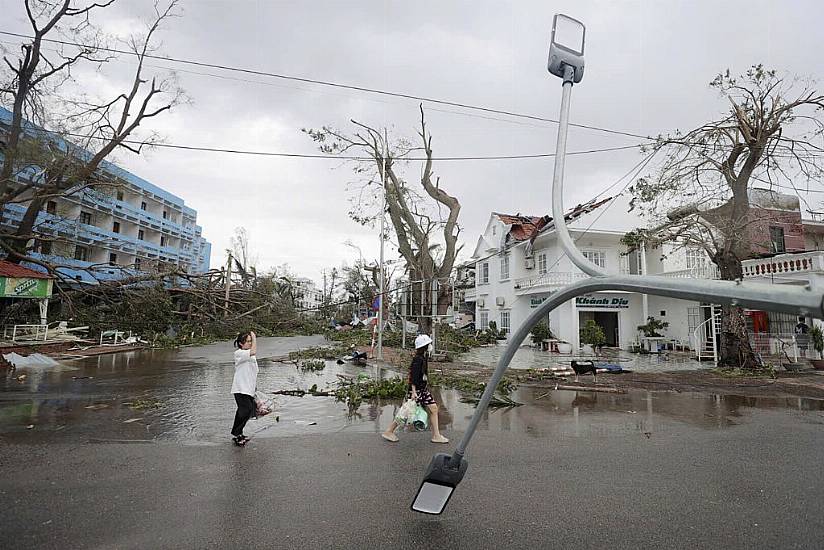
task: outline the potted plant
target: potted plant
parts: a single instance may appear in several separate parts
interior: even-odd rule
[[[531,337],[533,344],[539,345],[544,350],[548,349],[546,340],[554,338],[554,337],[546,321],[541,321],[531,330]]]
[[[648,316],[646,324],[640,325],[637,327],[639,331],[643,332],[645,337],[661,337],[664,336],[657,331],[665,330],[669,325],[669,323],[655,319],[653,316]]]
[[[581,343],[589,346],[594,354],[597,355],[600,348],[606,341],[605,335],[602,328],[593,320],[591,319],[586,321],[585,325],[580,330],[580,339]]]
[[[669,326],[668,322],[657,320],[653,316],[649,316],[646,323],[642,325],[638,325],[637,329],[643,333],[644,337],[653,338],[660,338],[664,336],[658,331],[663,331]],[[655,349],[646,349],[642,344],[639,351],[643,354],[648,353],[658,353],[657,344]]]
[[[572,353],[573,347],[571,343],[562,340],[557,343],[558,353],[568,355]]]
[[[822,355],[824,352],[824,332],[819,325],[815,324],[810,331],[810,337],[814,348],[818,354],[819,358],[811,360],[813,367],[818,370],[824,370],[824,356]]]

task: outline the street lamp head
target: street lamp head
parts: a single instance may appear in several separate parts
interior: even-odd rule
[[[411,506],[412,510],[417,512],[436,515],[442,513],[454,490],[460,482],[466,472],[468,464],[461,456],[438,453],[433,458],[427,470],[425,477]]]
[[[571,82],[578,83],[583,79],[584,65],[585,26],[579,21],[562,14],[554,15],[548,63],[548,71],[552,74]],[[571,69],[571,74],[567,73],[567,68]]]

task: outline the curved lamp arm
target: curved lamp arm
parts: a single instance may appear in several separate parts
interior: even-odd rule
[[[575,265],[588,275],[596,277],[608,276],[607,272],[584,257],[582,253],[578,250],[569,233],[565,222],[563,202],[563,181],[565,162],[566,143],[572,85],[573,68],[566,64],[565,75],[562,90],[562,97],[559,121],[552,189],[552,211],[556,234],[566,254]]]

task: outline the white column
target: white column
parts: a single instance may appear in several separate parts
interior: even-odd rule
[[[47,318],[48,306],[49,298],[44,298],[39,300],[40,324],[45,325],[48,323]]]
[[[640,324],[645,324],[649,316],[649,310],[648,295],[644,293],[640,296],[642,296],[642,319]],[[641,257],[640,266],[641,275],[647,275],[647,262],[645,244],[641,243],[640,253]]]
[[[580,348],[579,319],[579,315],[576,304],[576,299],[573,298],[570,302],[571,314],[571,319],[572,333],[571,337],[570,342],[573,346],[573,352],[575,353]]]

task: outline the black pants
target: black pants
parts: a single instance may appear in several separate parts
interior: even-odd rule
[[[255,411],[255,402],[253,397],[245,394],[235,393],[234,395],[237,405],[237,409],[231,434],[236,437],[242,435],[244,427]]]

